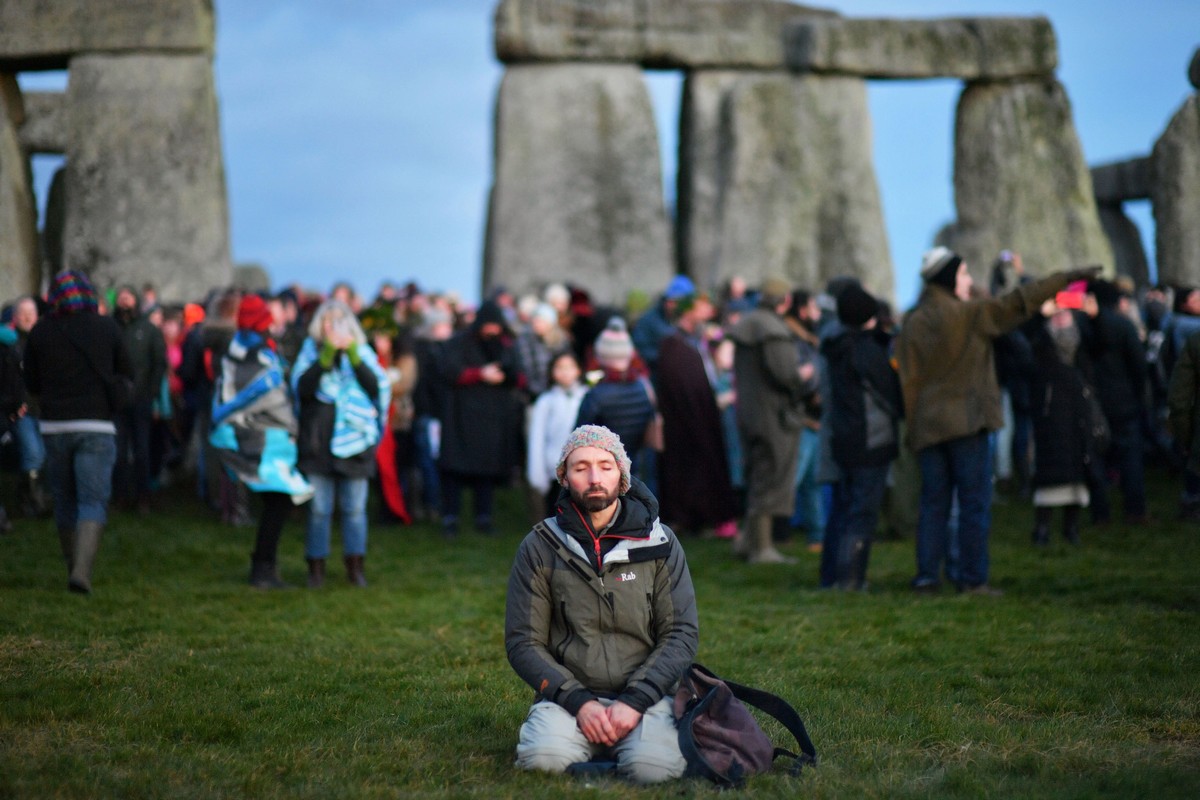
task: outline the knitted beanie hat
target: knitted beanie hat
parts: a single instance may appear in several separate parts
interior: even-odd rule
[[[562,449],[556,468],[556,476],[561,486],[566,484],[565,475],[568,458],[573,451],[581,447],[597,447],[612,454],[618,465],[621,476],[618,494],[623,495],[628,492],[630,485],[631,462],[618,435],[606,427],[594,425],[583,425],[576,428],[569,436]]]
[[[957,274],[959,266],[962,262],[962,257],[945,247],[939,246],[924,253],[922,261],[921,276],[927,283],[935,283],[953,291],[955,287]]]
[[[88,311],[94,312],[98,310],[98,302],[96,292],[89,280],[83,273],[72,270],[67,270],[57,274],[54,278],[48,294],[48,302],[54,315],[60,315],[78,313]]]
[[[610,319],[605,328],[596,340],[594,346],[594,356],[602,367],[611,367],[631,359],[634,353],[634,348],[623,319],[617,315]]]
[[[839,320],[848,327],[859,328],[878,314],[879,305],[877,300],[860,286],[855,284],[845,288],[837,298],[837,312]]]
[[[273,321],[273,315],[263,299],[258,294],[248,294],[241,300],[237,314],[237,325],[239,329],[249,330],[261,333],[267,330]]]

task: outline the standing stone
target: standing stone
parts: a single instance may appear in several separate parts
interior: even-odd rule
[[[977,283],[985,286],[988,268],[1001,250],[1012,249],[1022,253],[1026,268],[1036,276],[1078,265],[1101,264],[1110,275],[1114,258],[1099,221],[1090,175],[1073,123],[1070,105],[1064,89],[1055,79],[1004,83],[968,83],[959,99],[956,116],[954,180],[958,217],[951,246],[964,256]]]
[[[1116,274],[1130,276],[1137,286],[1146,286],[1150,284],[1149,264],[1139,229],[1136,225],[1125,213],[1120,205],[1102,205],[1098,206],[1099,219],[1113,253]]]
[[[892,268],[872,155],[865,85],[861,79],[754,72],[696,72],[687,77],[683,107],[679,201],[679,245],[685,272],[703,285],[715,286],[733,276],[742,276],[753,286],[769,275],[782,275],[797,285],[817,288],[836,275],[856,275],[871,292],[890,298],[894,292]]]
[[[1152,203],[1156,226],[1156,242],[1159,282],[1191,286],[1200,285],[1200,92],[1190,96],[1171,120],[1152,150]]]
[[[1190,62],[1188,72],[1188,76],[1189,82],[1193,88],[1200,89],[1200,49],[1197,49],[1194,53]]]
[[[225,185],[211,60],[207,56],[133,55],[85,55],[72,60],[67,96],[67,157],[64,258],[68,267],[85,270],[100,287],[154,280],[164,300],[189,300],[203,296],[211,287],[229,284],[231,270]]]
[[[46,200],[41,235],[43,258],[43,275],[51,277],[64,269],[64,242],[66,207],[66,166],[57,168],[51,180]]]
[[[36,207],[33,196],[30,165],[19,139],[19,129],[24,120],[21,94],[15,75],[0,73],[0,287],[0,301],[37,291],[40,283]]]
[[[483,281],[485,293],[500,284],[519,292],[553,280],[584,286],[601,303],[620,303],[631,288],[658,293],[674,272],[662,187],[658,139],[649,95],[639,68],[622,65],[530,65],[507,69],[499,90],[496,113],[494,185],[490,205]]]

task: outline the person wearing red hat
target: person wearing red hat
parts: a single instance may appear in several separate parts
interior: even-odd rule
[[[279,575],[276,550],[292,506],[307,501],[313,493],[310,484],[296,469],[297,456],[296,435],[298,427],[283,364],[268,333],[274,317],[261,296],[250,294],[241,299],[237,314],[237,331],[221,359],[215,385],[212,408],[212,426],[209,440],[227,473],[259,496],[262,502],[250,572],[250,585],[263,590],[290,588]]]

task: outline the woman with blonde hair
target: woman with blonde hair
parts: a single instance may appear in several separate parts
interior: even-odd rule
[[[328,300],[316,309],[292,374],[292,384],[299,408],[298,466],[310,480],[314,491],[306,539],[306,560],[309,566],[308,587],[317,588],[324,584],[326,558],[329,554],[332,517],[335,505],[340,508],[344,559],[348,579],[354,586],[365,587],[364,560],[367,541],[367,503],[369,480],[375,473],[375,450],[381,437],[390,401],[390,383],[351,308],[340,300]]]

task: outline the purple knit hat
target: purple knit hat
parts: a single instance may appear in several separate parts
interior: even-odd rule
[[[630,487],[631,462],[618,435],[605,427],[594,425],[583,425],[576,428],[569,436],[562,449],[556,468],[556,475],[560,485],[566,485],[565,480],[566,463],[569,456],[575,449],[588,446],[600,448],[612,454],[618,465],[621,475],[618,495],[625,495]]]

